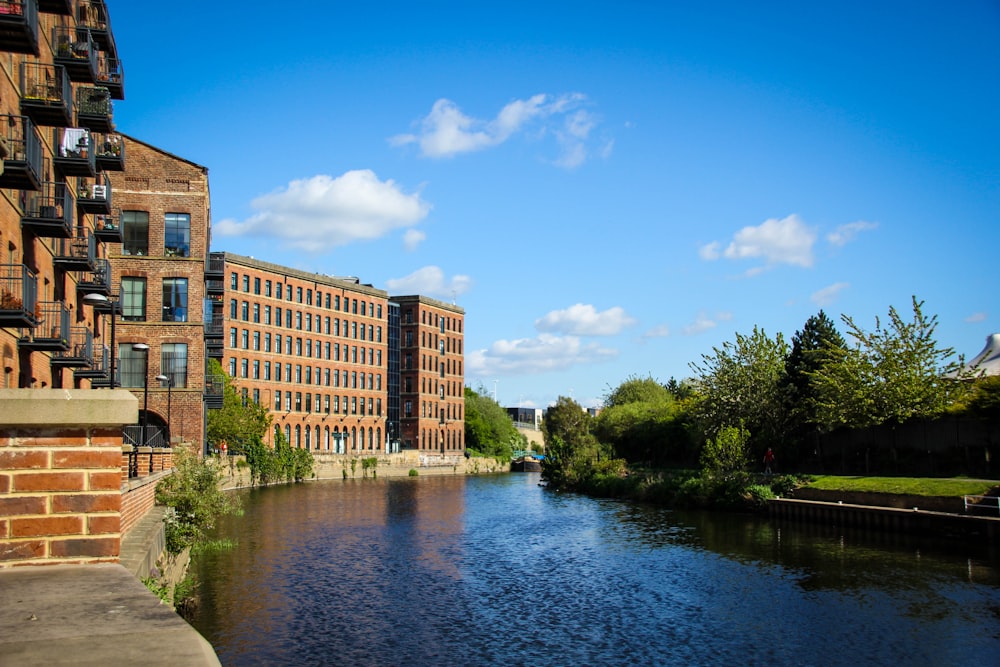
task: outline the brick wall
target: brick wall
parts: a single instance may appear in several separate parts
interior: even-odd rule
[[[122,531],[121,425],[135,422],[138,402],[128,392],[80,390],[0,390],[0,466],[0,567],[36,564],[114,562],[118,560]]]

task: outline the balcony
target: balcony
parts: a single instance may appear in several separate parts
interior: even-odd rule
[[[63,66],[25,62],[21,64],[20,79],[21,98],[20,103],[21,114],[29,117],[38,125],[46,126],[67,127],[72,126],[73,112],[72,92],[69,78]]]
[[[203,393],[203,398],[206,409],[221,409],[223,406],[223,392],[225,384],[225,375],[206,375]]]
[[[50,362],[52,367],[90,369],[94,364],[94,348],[92,332],[85,326],[71,327],[70,334],[69,349],[57,353],[53,355]]]
[[[77,293],[81,295],[96,293],[107,296],[111,296],[111,278],[112,274],[110,264],[108,259],[98,258],[94,262],[94,266],[93,270],[87,271],[81,271],[75,274]]]
[[[96,132],[112,132],[114,128],[112,120],[113,112],[111,97],[107,88],[82,86],[77,88],[76,95],[76,109],[77,123],[81,126]]]
[[[224,280],[215,278],[206,278],[205,280],[206,290],[207,294],[212,295],[216,294],[220,295],[224,294]]]
[[[19,264],[0,265],[0,328],[15,328],[32,327],[36,325],[35,308],[37,301],[37,277],[26,266]]]
[[[35,311],[37,324],[32,328],[22,329],[22,336],[18,342],[19,349],[35,351],[51,351],[56,352],[69,350],[70,328],[70,310],[67,303],[53,301],[49,302],[36,302]]]
[[[112,98],[116,100],[124,100],[124,73],[121,61],[104,51],[98,51],[98,60],[96,81],[97,85],[107,88]]]
[[[53,145],[56,149],[53,159],[53,165],[62,176],[95,177],[97,172],[97,161],[92,138],[88,130],[81,128],[54,128],[53,133]]]
[[[43,161],[42,144],[33,122],[27,116],[0,116],[0,135],[7,149],[7,155],[3,162],[3,170],[0,174],[0,187],[7,187],[15,189],[37,191],[40,187]]]
[[[68,238],[73,236],[73,202],[69,188],[65,184],[46,182],[39,193],[27,193],[21,219],[21,227],[38,237],[51,238]]]
[[[97,46],[94,42],[88,29],[84,27],[66,27],[58,26],[52,29],[53,62],[64,67],[71,81],[82,83],[95,83],[98,69]]]
[[[225,260],[224,253],[218,252],[210,252],[205,267],[205,277],[220,278],[220,279],[224,277],[224,268]]]
[[[77,236],[70,238],[61,238],[49,239],[47,243],[53,255],[53,263],[55,267],[64,271],[92,271],[96,268],[97,252],[97,238],[87,229],[80,229]]]
[[[105,0],[78,0],[77,23],[81,26],[89,29],[101,50],[116,56],[117,53]]]
[[[6,0],[0,3],[0,51],[4,51],[28,54],[39,56],[38,28],[38,8],[36,0]]]
[[[91,364],[86,367],[76,367],[73,374],[74,379],[86,379],[91,380],[91,387],[96,388],[101,386],[105,387],[109,386],[108,378],[110,366],[110,350],[108,346],[100,346],[94,345],[94,353],[91,357]]]
[[[121,135],[114,133],[93,133],[91,136],[96,154],[97,168],[102,171],[125,171],[125,144]]]
[[[112,212],[111,200],[112,196],[112,190],[110,182],[105,176],[101,181],[96,183],[80,178],[77,183],[77,207],[82,213],[101,214],[107,215]]]
[[[38,7],[40,12],[68,16],[72,16],[72,0],[38,0]]]
[[[116,209],[110,214],[99,214],[95,216],[95,234],[100,241],[104,243],[121,243],[123,239],[120,223],[120,210]]]

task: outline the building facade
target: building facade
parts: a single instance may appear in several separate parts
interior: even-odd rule
[[[267,406],[273,417],[273,430],[266,439],[273,446],[278,432],[293,446],[331,453],[358,454],[391,451],[389,411],[389,321],[387,293],[352,278],[340,278],[305,272],[230,253],[213,253],[208,289],[215,306],[208,354],[219,358],[225,372],[233,377],[244,399]]]
[[[204,441],[206,356],[205,345],[206,299],[205,278],[210,239],[210,199],[208,169],[131,137],[122,135],[123,144],[129,159],[115,192],[115,215],[122,241],[108,244],[114,291],[112,298],[118,306],[116,327],[117,375],[120,386],[132,390],[140,400],[140,418],[152,429],[141,442],[162,436],[168,441],[200,444]],[[110,345],[110,313],[100,327],[99,338]]]
[[[104,0],[7,0],[0,5],[0,289],[0,386],[7,388],[87,388],[109,382],[111,350],[100,334],[99,317],[84,299],[89,294],[111,297],[112,287],[109,259],[112,246],[121,239],[115,219],[114,198],[127,157],[122,138],[114,129],[112,101],[124,99],[123,73]]]
[[[400,352],[400,438],[403,448],[416,449],[425,454],[453,455],[464,453],[464,310],[454,305],[421,296],[392,296],[392,302],[399,308]]]

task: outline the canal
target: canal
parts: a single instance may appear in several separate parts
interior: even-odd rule
[[[538,486],[537,473],[474,477],[455,476],[322,482],[241,492],[244,516],[227,518],[216,535],[236,542],[235,548],[198,557],[192,568],[201,583],[201,603],[193,624],[212,643],[224,665],[947,665],[1000,665],[1000,555],[985,548],[771,521],[763,517],[668,510],[550,492]]]

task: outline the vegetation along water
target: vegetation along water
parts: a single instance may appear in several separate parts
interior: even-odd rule
[[[845,532],[812,525],[775,523],[759,515],[718,512],[687,512],[557,492],[540,487],[537,473],[473,477],[431,477],[320,482],[240,492],[244,517],[224,517],[214,535],[236,546],[199,555],[194,564],[202,596],[193,624],[213,643],[223,664],[342,665],[682,665],[986,665],[1000,660],[1000,556],[984,547],[928,542],[909,536]]]

